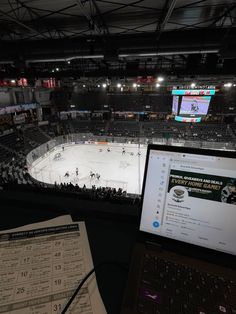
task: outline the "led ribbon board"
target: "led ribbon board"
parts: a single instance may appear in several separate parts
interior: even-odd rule
[[[190,96],[194,95],[205,96],[210,96],[215,95],[215,90],[213,89],[209,90],[195,89],[197,90],[175,89],[177,90],[172,90],[172,95],[181,95]]]
[[[175,120],[179,122],[194,123],[199,122],[201,121],[201,117],[194,118],[188,117],[175,116]]]

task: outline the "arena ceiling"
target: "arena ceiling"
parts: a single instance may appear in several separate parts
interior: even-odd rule
[[[29,75],[48,75],[53,72],[57,75],[88,75],[92,76],[105,75],[151,75],[157,72],[180,73],[236,73],[236,2],[227,0],[97,0],[0,0],[0,59],[2,71],[8,74],[21,73],[25,72]]]

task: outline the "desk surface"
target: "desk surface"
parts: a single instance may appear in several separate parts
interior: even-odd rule
[[[93,215],[90,210],[87,218],[85,211],[81,215],[80,210],[70,212],[67,206],[65,210],[57,209],[56,207],[38,204],[36,199],[32,204],[32,197],[30,200],[30,206],[25,202],[19,204],[16,199],[12,198],[12,200],[5,202],[0,199],[1,203],[1,222],[0,229],[2,230],[16,227],[27,224],[41,221],[53,218],[63,214],[71,213],[74,220],[84,220],[86,223],[87,232],[94,264],[95,265],[108,260],[124,263],[128,266],[132,250],[136,235],[137,225],[137,219],[126,219],[124,215],[120,220],[113,216],[105,215],[100,216],[97,212]],[[127,278],[128,272],[123,269],[110,265],[99,269],[96,274],[100,292],[107,310],[107,314],[119,314]],[[104,204],[100,203],[101,210]],[[35,203],[35,206],[31,206]]]

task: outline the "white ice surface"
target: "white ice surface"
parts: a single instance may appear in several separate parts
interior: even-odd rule
[[[107,151],[108,145],[84,144],[72,144],[64,147],[64,152],[61,146],[56,147],[54,150],[35,161],[30,169],[30,174],[37,180],[47,183],[70,183],[77,184],[81,187],[85,184],[88,189],[93,185],[98,186],[121,188],[129,193],[141,194],[143,176],[146,154],[146,147],[139,147],[135,144],[117,144],[109,145],[111,152]],[[100,174],[100,180],[90,178],[90,171]],[[62,157],[58,160],[54,160],[54,156],[60,152]],[[122,147],[125,147],[126,153],[122,155]],[[67,170],[69,173],[69,177],[64,177]],[[79,171],[79,175],[76,177],[76,167]],[[141,156],[137,156],[140,149]],[[102,148],[102,152],[98,151]]]

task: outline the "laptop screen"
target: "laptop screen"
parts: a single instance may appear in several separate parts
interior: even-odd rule
[[[147,165],[145,186],[143,188],[143,200],[140,229],[142,231],[212,249],[236,255],[236,159],[216,156],[195,154],[160,150],[156,149],[150,149]]]

